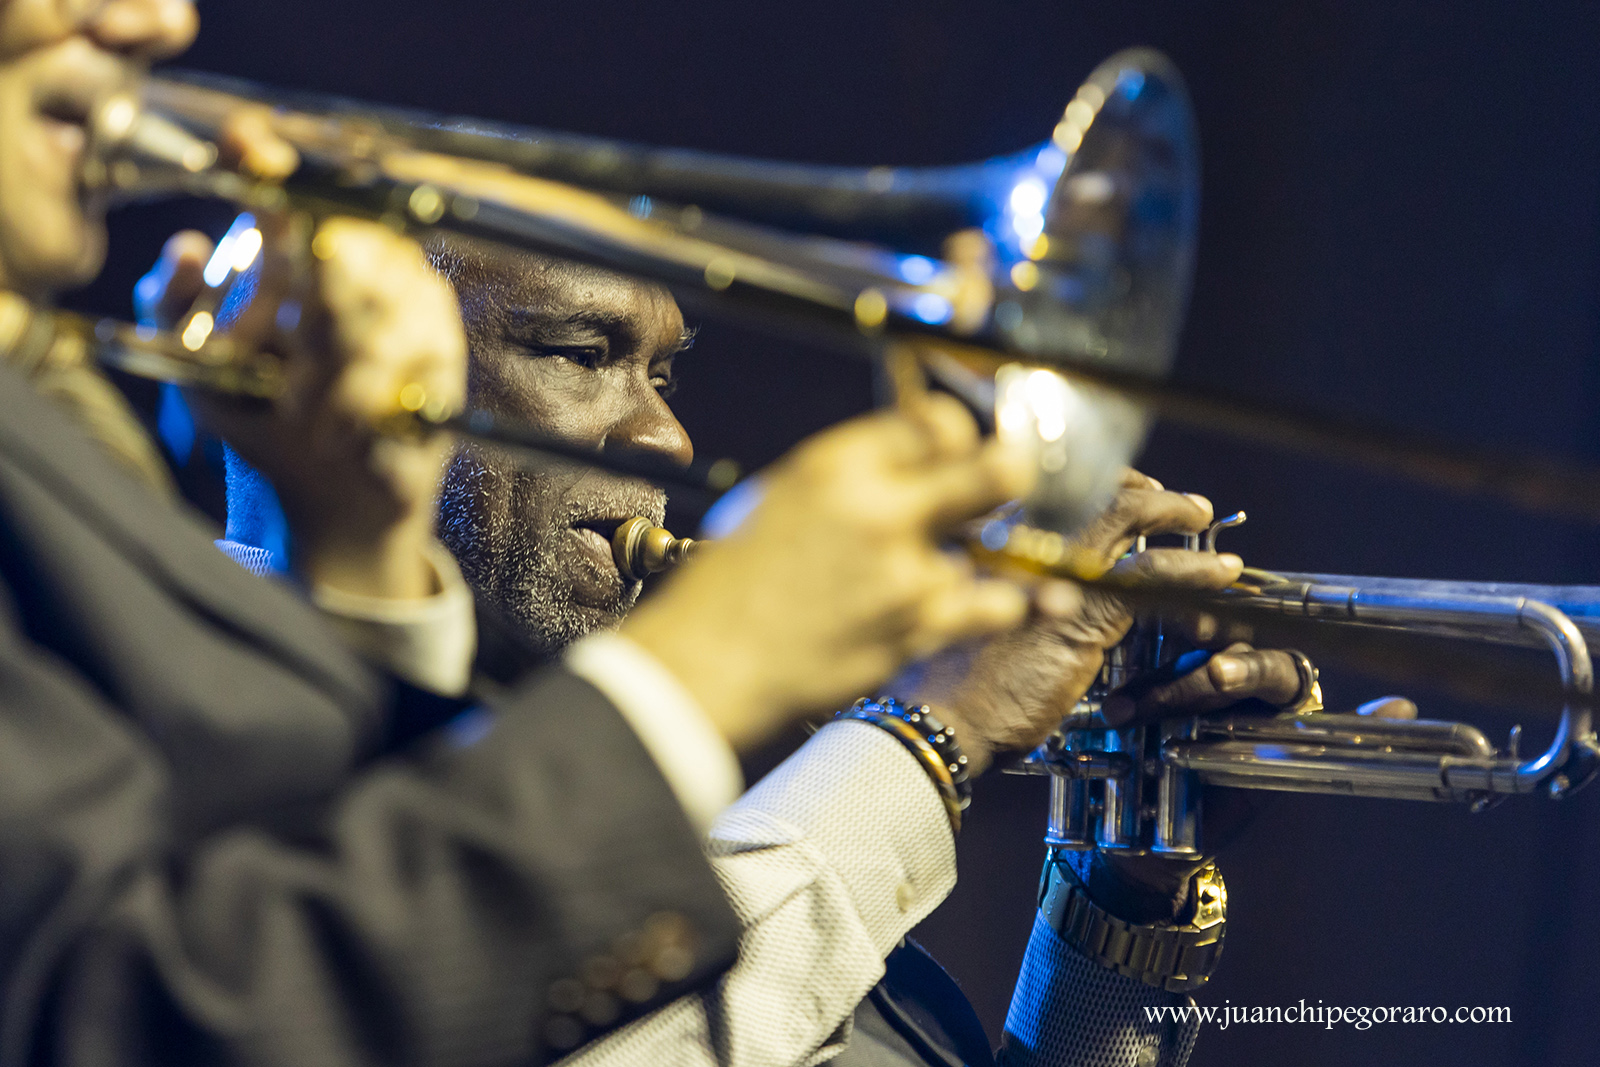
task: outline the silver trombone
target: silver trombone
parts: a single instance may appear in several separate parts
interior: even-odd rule
[[[248,210],[349,213],[383,220],[401,229],[440,230],[589,262],[667,283],[683,300],[815,335],[874,355],[899,342],[933,354],[978,407],[991,405],[995,379],[1016,381],[1001,430],[1033,442],[1042,459],[1033,516],[1049,528],[1070,529],[1106,504],[1143,437],[1147,416],[1138,404],[1086,382],[1071,383],[1050,369],[1070,364],[1137,382],[1160,383],[1170,366],[1188,290],[1198,214],[1198,168],[1192,112],[1180,77],[1164,56],[1134,49],[1106,60],[1082,85],[1045,142],[1012,155],[964,166],[919,169],[810,167],[666,150],[280,92],[201,76],[153,77],[97,109],[84,183],[115,201],[180,194],[225,198]],[[137,373],[272,395],[273,364],[233,350],[204,305],[169,333],[151,337],[111,323],[98,329],[101,357]],[[282,183],[260,183],[219,165],[217,143],[230,117],[250,108],[266,113],[274,131],[299,152],[300,167]],[[414,414],[472,436],[505,439],[503,419],[432,411],[423,404]],[[1048,438],[1038,433],[1039,403],[1049,431],[1064,403],[1084,415]]]
[[[1040,481],[1027,513],[1042,528],[1067,531],[1107,503],[1152,414],[1207,430],[1368,465],[1455,490],[1493,494],[1526,507],[1600,521],[1600,469],[1566,462],[1472,453],[1387,429],[1264,405],[1207,387],[1166,381],[1189,289],[1198,220],[1199,170],[1193,114],[1179,73],[1160,54],[1136,48],[1113,56],[1090,73],[1044,142],[1016,153],[951,168],[817,167],[637,145],[279,90],[209,76],[167,72],[108,100],[97,110],[83,180],[113,200],[174,195],[222,197],[248,210],[335,212],[382,219],[402,229],[451,231],[519,248],[584,260],[667,283],[684,303],[870,355],[902,354],[1037,452]],[[137,374],[271,396],[279,386],[272,359],[230,349],[226,334],[189,328],[152,336],[115,321],[72,324],[109,361]],[[231,116],[255,108],[300,153],[301,167],[282,183],[260,183],[220,165],[216,142]],[[554,441],[481,412],[447,418],[425,406],[412,414],[462,433],[617,467],[618,455],[575,455]],[[684,475],[656,464],[646,475],[683,484]],[[723,488],[728,479],[690,478],[688,483]]]

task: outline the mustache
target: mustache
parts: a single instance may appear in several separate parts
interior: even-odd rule
[[[543,529],[552,529],[609,519],[620,521],[639,514],[657,525],[664,524],[668,497],[664,489],[639,479],[629,478],[585,466],[557,461],[533,466],[498,449],[469,445],[460,448],[446,477],[447,496],[453,482],[461,489],[470,484],[472,495],[499,499],[482,500],[489,515],[507,509],[516,511],[520,502],[545,501]]]
[[[639,480],[622,478],[590,469],[582,472],[565,492],[561,517],[565,524],[611,520],[621,521],[636,515],[646,517],[656,526],[665,522],[667,495],[661,488]]]

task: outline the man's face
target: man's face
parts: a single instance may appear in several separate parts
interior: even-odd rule
[[[672,297],[661,287],[586,266],[451,244],[435,251],[435,261],[457,287],[470,346],[469,402],[599,449],[616,446],[646,449],[686,464],[692,456],[690,440],[664,400],[672,387],[673,359],[688,341],[682,317]],[[640,584],[622,579],[611,557],[610,536],[620,522],[637,514],[662,524],[666,497],[656,487],[586,469],[529,469],[501,453],[469,446],[461,450],[445,476],[439,535],[460,561],[469,584],[549,655],[594,629],[615,626],[635,601]]]
[[[136,73],[141,59],[173,54],[189,45],[198,23],[190,0],[0,0],[0,286],[35,296],[84,283],[98,272],[104,253],[103,206],[84,195],[79,176],[87,135],[86,125],[96,101],[123,85]]]

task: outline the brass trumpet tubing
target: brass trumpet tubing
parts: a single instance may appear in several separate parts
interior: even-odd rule
[[[1167,659],[1157,620],[1144,622],[1110,653],[1102,678],[1051,738],[1016,769],[1052,776],[1047,841],[1052,847],[1193,856],[1203,852],[1199,836],[1202,785],[1471,804],[1478,811],[1504,796],[1544,791],[1556,799],[1587,783],[1600,767],[1600,750],[1591,721],[1593,669],[1583,632],[1561,610],[1533,598],[1468,592],[1451,583],[1391,584],[1381,590],[1367,579],[1318,580],[1249,569],[1233,589],[1199,598],[1229,622],[1266,620],[1347,633],[1406,635],[1411,640],[1446,641],[1435,634],[1541,643],[1555,658],[1564,705],[1555,737],[1544,752],[1526,761],[1517,752],[1519,729],[1503,753],[1470,724],[1321,713],[1187,718],[1122,730],[1107,727],[1099,711],[1105,695],[1143,671],[1162,668]]]
[[[1355,736],[1389,749],[1443,753],[1472,757],[1493,757],[1496,753],[1494,746],[1477,728],[1465,723],[1430,720],[1393,720],[1355,714],[1311,713],[1262,718],[1237,716],[1214,720],[1200,719],[1192,739],[1204,741],[1240,741],[1248,743],[1339,744]]]

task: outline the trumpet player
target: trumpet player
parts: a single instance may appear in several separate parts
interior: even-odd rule
[[[880,725],[853,720],[828,724],[787,762],[710,822],[708,848],[745,930],[738,962],[714,994],[682,999],[623,1032],[586,1043],[570,1059],[587,1067],[677,1055],[708,1064],[915,1063],[923,1055],[906,1042],[895,1004],[930,1004],[958,1056],[981,1063],[991,1051],[955,986],[915,948],[891,949],[947,895],[955,880],[953,825],[934,784],[918,761]],[[675,363],[687,337],[677,306],[662,288],[588,267],[451,240],[429,250],[456,290],[469,336],[472,402],[598,447],[614,442],[686,462],[691,443],[670,408]],[[603,475],[529,471],[494,453],[467,448],[452,460],[441,499],[440,530],[481,601],[494,606],[537,656],[566,647],[615,683],[631,677],[627,664],[604,654],[613,637],[585,635],[617,624],[638,594],[638,583],[621,576],[606,546],[615,523],[633,513],[659,521],[665,498],[652,487]],[[1056,585],[1036,604],[1028,625],[1000,639],[925,662],[895,683],[907,705],[929,704],[956,735],[974,778],[1000,753],[1032,748],[1086,688],[1130,621],[1122,605],[1099,594]],[[1146,1021],[1142,1007],[1179,1003],[1182,997],[1099,966],[1044,928],[1032,943],[1006,1054],[1014,1063],[1122,1062],[1151,1049],[1179,1065],[1193,1036]],[[1288,704],[1302,688],[1299,668],[1288,654],[1235,648],[1121,714],[1204,712],[1251,698]],[[1199,531],[1213,518],[1209,502],[1130,472],[1117,503],[1082,536],[1108,563],[1126,553],[1140,536]],[[1180,926],[1194,870],[1097,860],[1081,873],[1107,910],[1142,924]],[[1158,549],[1120,563],[1154,581],[1216,588],[1237,576],[1238,558]],[[247,562],[263,561],[269,486],[237,462],[230,464],[230,532],[259,546],[233,549]],[[172,243],[155,276],[180,280],[168,305],[181,307],[208,249],[197,234]],[[704,786],[727,760],[682,746],[683,779]],[[1070,1034],[1042,1049],[1033,1037],[1058,1017]],[[700,803],[713,816],[737,791],[732,783]],[[788,610],[832,609],[816,595],[783,605]],[[741,598],[741,590],[723,589],[723,605]],[[590,1036],[575,1025],[564,1030],[575,1041]]]
[[[409,241],[349,219],[324,222],[311,275],[293,273],[286,232],[269,232],[259,297],[235,327],[241,342],[278,354],[294,384],[287,400],[261,409],[211,401],[206,413],[272,481],[296,528],[296,570],[320,612],[283,586],[254,579],[216,552],[206,529],[163,496],[136,427],[108,391],[54,389],[69,371],[94,378],[83,351],[52,332],[46,300],[97,273],[105,239],[102,211],[77,181],[94,100],[188,43],[197,21],[187,0],[0,0],[0,625],[0,1064],[545,1062],[579,1033],[593,1037],[715,982],[731,960],[739,927],[704,857],[661,738],[688,730],[743,746],[792,716],[875,686],[908,654],[1015,624],[1027,606],[1016,589],[979,581],[938,553],[941,530],[1027,488],[1029,475],[951,406],[860,421],[810,443],[774,474],[765,518],[629,624],[629,661],[656,683],[643,701],[574,660],[549,668],[472,707],[459,693],[475,635],[470,595],[431,535],[444,448],[438,440],[388,440],[371,426],[413,384],[451,406],[466,392],[464,337],[452,294]],[[803,599],[822,574],[833,585],[833,611],[777,617],[729,612],[723,589],[755,590],[766,603]],[[286,147],[241,123],[233,146],[241,168],[264,174],[294,166]],[[569,1003],[626,946],[614,997]],[[782,565],[791,536],[805,540],[816,574]],[[709,646],[746,668],[735,676],[706,659]],[[894,499],[890,520],[851,501]]]

